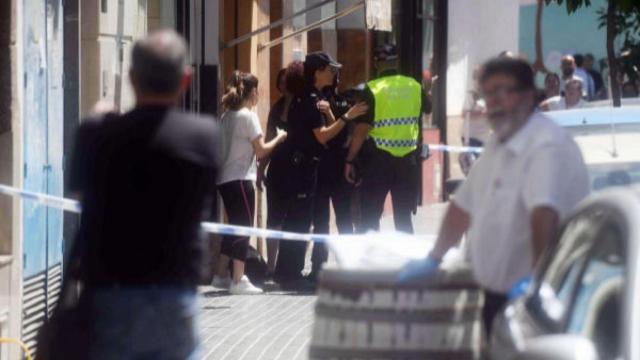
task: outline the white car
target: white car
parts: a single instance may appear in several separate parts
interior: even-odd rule
[[[596,191],[613,186],[628,185],[640,183],[640,106],[629,106],[620,108],[588,108],[572,110],[550,112],[546,114],[571,132],[582,151],[584,159],[588,167],[591,179],[592,190]]]
[[[593,196],[582,204],[564,226],[556,245],[547,251],[526,295],[509,304],[496,319],[491,341],[492,359],[596,360],[617,359],[636,360],[640,358],[640,187],[609,189]]]

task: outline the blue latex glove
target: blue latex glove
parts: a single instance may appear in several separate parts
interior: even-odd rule
[[[397,279],[401,282],[408,282],[416,280],[430,277],[436,274],[439,267],[440,261],[439,261],[431,256],[427,256],[425,259],[413,260],[406,264],[401,271]]]
[[[507,294],[509,301],[512,301],[524,295],[525,295],[531,284],[533,279],[531,275],[526,275],[517,281],[510,289]]]

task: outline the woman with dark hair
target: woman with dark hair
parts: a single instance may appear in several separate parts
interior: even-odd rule
[[[250,110],[258,103],[258,79],[252,74],[234,71],[221,102],[225,111],[221,118],[222,164],[217,184],[230,224],[248,226],[254,225],[255,202],[254,183],[257,179],[256,158],[266,158],[281,143],[285,141],[287,134],[284,130],[277,130],[274,138],[267,142],[263,138],[261,126],[257,114]],[[244,274],[249,238],[236,236],[223,236],[221,253],[212,283],[214,287],[229,288],[231,294],[260,294],[262,290],[254,286]],[[227,276],[227,270],[233,258],[233,278]]]
[[[287,129],[287,117],[289,107],[293,98],[292,94],[287,88],[287,78],[289,82],[295,82],[297,77],[299,82],[303,82],[303,75],[302,64],[301,61],[298,68],[293,64],[288,67],[279,71],[277,75],[276,86],[278,90],[282,95],[273,106],[269,112],[267,126],[266,140],[269,141],[276,136],[278,129]],[[267,228],[278,230],[282,229],[282,218],[279,201],[276,190],[271,189],[268,182],[265,177],[265,172],[270,163],[271,157],[268,157],[261,160],[258,167],[258,177],[257,184],[260,189],[265,182],[267,193]],[[279,245],[279,240],[275,239],[267,239],[267,263],[268,267],[267,280],[272,280],[275,269]]]
[[[290,64],[286,78],[287,88],[294,96],[290,106],[287,118],[287,130],[289,135],[282,148],[273,154],[267,177],[270,195],[277,197],[280,208],[277,212],[283,230],[304,233],[310,232],[314,197],[316,188],[318,165],[328,142],[339,134],[349,121],[367,112],[367,104],[360,103],[352,107],[337,120],[331,110],[327,108],[322,90],[331,85],[338,70],[342,66],[325,53],[319,52],[307,55],[303,66],[304,88],[300,86],[299,76],[300,72],[300,62]],[[295,288],[306,287],[301,272],[304,266],[306,242],[285,242],[280,244],[275,274],[275,279],[285,287]]]
[[[558,74],[553,72],[546,73],[544,84],[544,91],[545,99],[543,100],[549,99],[553,97],[560,96],[561,94],[560,90],[561,80]]]

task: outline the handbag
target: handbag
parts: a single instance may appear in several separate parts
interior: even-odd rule
[[[36,338],[37,344],[35,360],[83,360],[89,358],[90,329],[91,322],[90,317],[90,303],[87,289],[83,289],[81,279],[82,257],[80,235],[76,240],[69,258],[70,267],[68,271],[64,272],[63,276],[60,296],[51,316],[40,328]]]
[[[37,336],[36,360],[80,360],[89,358],[90,325],[89,316],[89,307],[85,300],[81,297],[75,305],[67,306],[59,302],[50,318],[40,329]]]

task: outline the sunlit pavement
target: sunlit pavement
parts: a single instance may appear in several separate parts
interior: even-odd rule
[[[267,291],[265,295],[251,296],[229,296],[227,292],[206,286],[200,288],[202,310],[200,318],[203,346],[203,359],[230,360],[257,360],[276,359],[289,360],[306,359],[311,336],[315,298],[314,294],[300,294],[277,291]],[[414,220],[416,234],[436,234],[444,208],[443,204],[420,208]],[[382,219],[382,231],[393,229],[393,218]]]
[[[202,302],[203,308],[200,320],[203,331],[204,354],[203,359],[245,359],[249,360],[270,359],[307,359],[307,349],[311,336],[311,327],[313,323],[313,308],[316,298],[311,294],[300,294],[271,292],[261,296],[226,296],[221,292],[215,292],[204,287]]]

